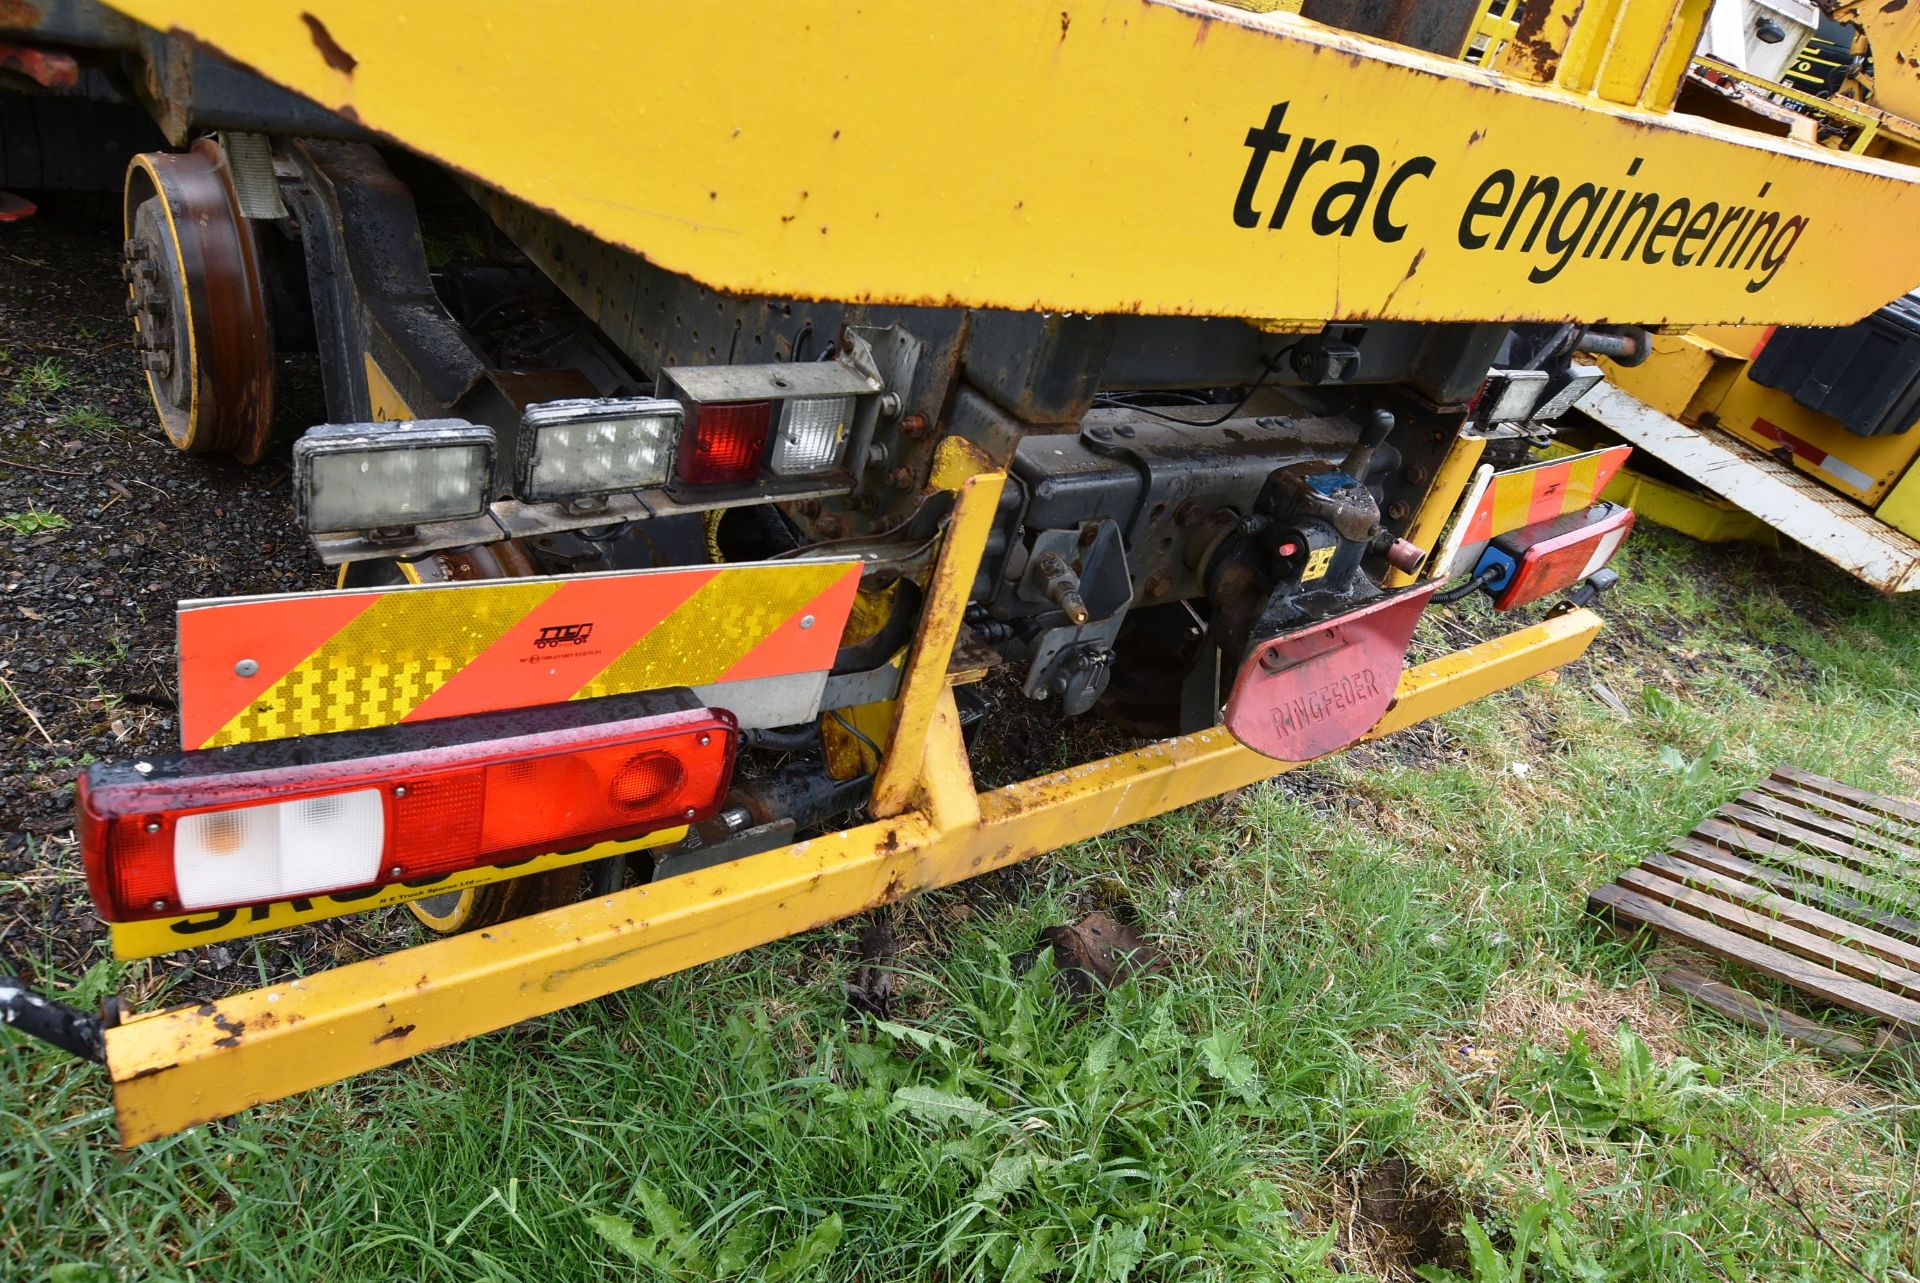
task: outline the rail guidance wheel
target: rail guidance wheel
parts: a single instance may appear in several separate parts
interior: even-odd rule
[[[258,462],[268,443],[273,417],[275,353],[259,247],[253,226],[241,211],[226,156],[219,143],[202,138],[186,153],[142,153],[130,162],[124,192],[123,274],[129,283],[128,308],[155,408],[173,445],[190,453],[227,453],[246,463]]]

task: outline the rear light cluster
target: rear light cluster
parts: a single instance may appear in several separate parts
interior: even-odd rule
[[[1634,525],[1633,510],[1606,502],[1550,521],[1530,526],[1495,539],[1482,554],[1474,574],[1489,576],[1483,587],[1493,599],[1494,609],[1503,611],[1527,604],[1587,580],[1607,565]]]
[[[696,367],[663,371],[660,391],[683,406],[685,421],[677,469],[678,481],[688,486],[737,485],[767,478],[775,487],[848,471],[847,454],[866,413],[868,429],[882,388],[878,381],[836,361],[792,365]]]
[[[524,410],[512,463],[512,493],[526,504],[561,504],[575,511],[604,508],[608,496],[668,489],[681,504],[698,507],[730,496],[697,493],[703,488],[752,486],[768,497],[852,486],[859,452],[878,418],[884,387],[877,377],[837,360],[794,364],[696,367],[662,370],[657,397],[571,399],[537,404]],[[315,536],[407,531],[423,525],[482,517],[495,493],[496,438],[492,428],[456,419],[318,426],[304,434],[294,448],[296,505],[307,530]],[[463,531],[462,542],[486,537]]]
[[[682,690],[398,727],[176,755],[142,762],[95,765],[80,781],[77,805],[83,857],[94,901],[108,921],[127,921],[373,887],[630,837],[707,819],[719,810],[730,781],[737,736],[732,715],[701,707]]]

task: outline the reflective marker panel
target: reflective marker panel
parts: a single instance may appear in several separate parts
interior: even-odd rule
[[[780,476],[803,476],[829,472],[838,468],[856,408],[856,398],[852,396],[791,399],[782,403],[769,464],[770,471]]]

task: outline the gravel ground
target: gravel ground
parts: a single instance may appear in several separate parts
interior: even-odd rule
[[[50,984],[65,984],[105,957],[104,934],[87,901],[71,831],[72,781],[90,760],[177,748],[173,611],[179,599],[321,587],[328,579],[292,523],[286,446],[315,401],[313,371],[292,365],[282,381],[281,432],[269,457],[255,468],[183,455],[169,445],[155,418],[134,355],[118,270],[118,223],[100,201],[49,206],[24,224],[0,225],[0,679],[0,958]],[[340,942],[323,939],[264,951],[259,966],[280,974],[324,963]],[[152,977],[196,975],[223,990],[217,972],[236,965],[233,952],[216,948],[178,956],[180,964]]]

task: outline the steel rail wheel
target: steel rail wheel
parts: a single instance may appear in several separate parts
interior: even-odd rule
[[[128,304],[153,403],[171,442],[189,453],[225,453],[251,464],[262,456],[271,432],[274,396],[274,348],[260,253],[253,227],[241,212],[225,152],[213,139],[201,139],[186,153],[142,153],[129,164],[124,191],[124,274],[130,287]]]

